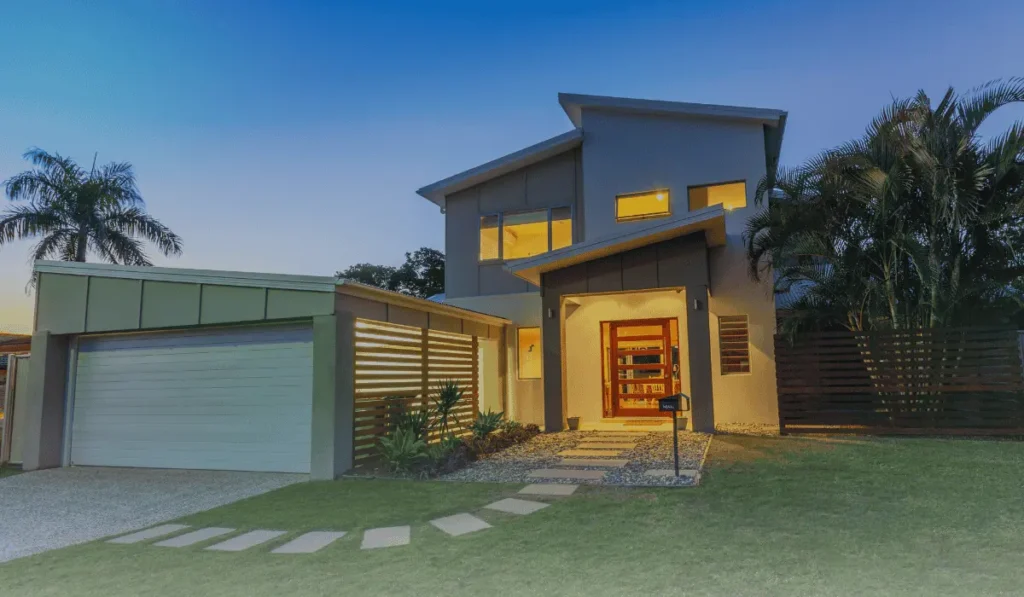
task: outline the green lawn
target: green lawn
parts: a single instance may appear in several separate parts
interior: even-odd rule
[[[16,475],[21,473],[22,471],[19,469],[7,467],[0,467],[0,478]]]
[[[701,488],[668,490],[587,490],[528,517],[481,513],[495,528],[453,539],[425,524],[434,515],[469,510],[515,488],[479,485],[357,480],[295,486],[186,519],[189,523],[299,530],[414,522],[412,546],[361,553],[356,532],[315,555],[273,556],[264,549],[235,554],[97,543],[64,549],[0,565],[0,588],[10,595],[383,595],[977,595],[1020,594],[1024,583],[1024,443],[953,440],[814,440],[725,436],[713,440],[710,469]]]

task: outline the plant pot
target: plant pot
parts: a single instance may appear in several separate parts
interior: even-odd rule
[[[574,431],[579,430],[580,417],[568,417],[567,420],[569,430]]]

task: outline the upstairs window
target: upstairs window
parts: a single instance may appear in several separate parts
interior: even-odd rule
[[[542,254],[549,250],[549,236],[548,213],[546,210],[504,214],[502,231],[503,256],[504,260],[514,260]]]
[[[484,215],[480,219],[480,241],[479,260],[484,261],[506,261],[531,257],[568,246],[572,244],[572,207],[567,207]]]
[[[689,187],[689,210],[693,211],[716,205],[721,205],[727,210],[736,209],[746,207],[746,186],[744,181],[729,183]]]
[[[746,373],[750,373],[750,357],[749,342],[748,319],[746,315],[739,315],[735,316],[719,316],[719,339],[721,374],[724,375]]]
[[[668,188],[616,196],[615,204],[616,210],[616,221],[623,222],[663,217],[671,215],[670,196]]]

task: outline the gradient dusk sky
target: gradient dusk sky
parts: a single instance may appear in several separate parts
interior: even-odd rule
[[[1024,74],[1024,2],[877,1],[645,2],[566,1],[367,3],[149,0],[68,2],[5,0],[0,7],[0,180],[27,168],[20,154],[34,146],[68,155],[87,165],[97,151],[99,161],[131,161],[150,212],[184,237],[185,254],[177,259],[154,258],[158,265],[328,275],[355,262],[401,263],[404,253],[425,245],[443,249],[443,219],[437,208],[414,193],[418,187],[570,129],[555,97],[559,91],[777,108],[790,112],[781,162],[788,166],[857,135],[888,100],[923,89],[938,97],[948,84],[964,90],[991,79]],[[30,242],[0,247],[0,327],[30,327],[33,298],[25,292]],[[1024,115],[1016,106],[993,120],[990,131]]]

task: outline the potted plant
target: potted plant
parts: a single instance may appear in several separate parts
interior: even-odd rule
[[[575,416],[573,417],[568,417],[567,420],[568,426],[568,430],[575,431],[579,430],[580,417]]]

